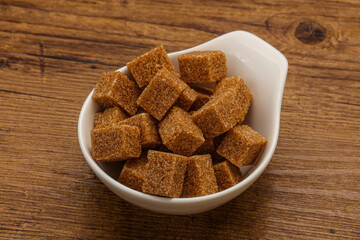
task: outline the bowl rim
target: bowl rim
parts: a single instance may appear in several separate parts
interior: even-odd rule
[[[237,30],[224,34],[204,43],[191,48],[168,54],[170,56],[174,54],[178,54],[185,51],[190,51],[194,48],[200,47],[233,35],[234,38],[237,38],[237,35],[246,35],[255,39],[268,47],[275,54],[281,59],[284,70],[280,75],[279,92],[278,97],[276,101],[278,109],[277,110],[278,114],[275,114],[276,122],[273,144],[267,158],[263,161],[243,180],[237,184],[225,190],[212,194],[198,197],[182,198],[169,198],[147,194],[130,188],[122,184],[111,177],[98,165],[87,150],[82,137],[83,136],[81,127],[85,117],[85,108],[91,103],[94,90],[94,88],[90,93],[82,105],[78,120],[78,137],[81,150],[87,162],[96,175],[100,174],[99,178],[103,181],[103,179],[115,187],[127,194],[131,195],[136,198],[161,203],[169,203],[180,204],[200,202],[223,197],[252,183],[261,175],[269,163],[276,148],[279,133],[281,108],[284,88],[288,69],[288,62],[285,56],[281,52],[265,41],[257,36],[249,32],[241,30]],[[128,68],[125,66],[115,71],[124,71]]]

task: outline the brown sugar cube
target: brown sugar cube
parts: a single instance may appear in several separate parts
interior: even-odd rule
[[[137,109],[136,115],[139,114],[143,113],[147,113],[143,108],[139,107],[138,106],[138,111]]]
[[[192,89],[186,84],[185,88],[178,98],[174,105],[182,108],[186,111],[188,111],[191,106],[195,101],[198,95],[196,91]],[[180,74],[176,72],[171,72],[174,76],[180,79]]]
[[[119,161],[139,157],[141,153],[140,136],[140,131],[138,127],[125,125],[119,125],[121,126],[116,126],[104,128],[99,128],[91,130],[91,154],[94,160],[101,161]]]
[[[181,75],[177,72],[173,72],[175,71],[171,72],[178,78],[181,78]]]
[[[203,106],[210,100],[211,96],[209,95],[208,95],[201,93],[198,92],[197,98],[196,99],[192,105],[190,109],[190,111],[196,111],[198,110]]]
[[[182,109],[178,107],[173,107],[169,112],[165,118],[159,123],[159,133],[164,145],[170,150],[178,154],[189,156],[196,151],[196,149],[202,145],[205,140],[201,131],[192,120],[190,115]]]
[[[94,123],[94,128],[102,128],[116,124],[125,119],[129,117],[118,107],[117,106],[110,108],[106,109],[102,112],[100,112],[95,114]]]
[[[148,161],[147,162],[147,157],[144,155],[140,157],[140,158],[127,160],[124,166],[118,179],[118,181],[126,186],[136,190],[138,191],[142,191],[142,186],[144,179],[145,167]]]
[[[146,113],[142,113],[140,114],[139,114],[124,120],[119,123],[119,124],[124,125],[122,124],[128,125],[135,126],[139,127],[140,131],[140,142],[142,146],[143,147],[148,148],[155,147],[161,144],[161,142],[157,128],[157,124],[156,121],[150,114]]]
[[[188,158],[187,168],[184,181],[183,189],[181,197],[196,197],[203,196],[215,193],[219,190],[218,189],[214,172],[211,156],[208,154],[206,155],[199,155],[193,156]]]
[[[154,77],[158,70],[162,69],[164,67],[171,71],[175,69],[169,58],[165,50],[162,45],[160,45],[139,57],[126,64],[132,74],[136,82],[140,88],[148,84],[149,84],[150,80]]]
[[[241,181],[242,177],[242,175],[240,169],[226,160],[226,161],[221,162],[214,165],[214,169],[218,188],[219,191],[222,191],[235,185]]]
[[[186,111],[188,111],[194,102],[196,101],[198,94],[196,91],[187,86],[183,92],[181,93],[176,102],[175,105],[176,106],[180,107]]]
[[[194,154],[196,155],[211,154],[216,152],[215,146],[214,143],[214,138],[206,138],[204,143],[196,150]]]
[[[226,134],[226,132],[214,138],[214,145],[215,149],[217,149],[221,143]]]
[[[212,154],[211,153],[213,165],[215,165],[226,160],[226,159],[217,153],[216,152]]]
[[[262,136],[258,133],[246,125],[238,125],[229,131],[228,131],[217,150],[218,155],[219,154],[228,160],[233,164],[239,167],[249,165],[253,163],[257,158],[262,151],[267,141],[267,139]]]
[[[145,172],[144,177],[144,181],[142,187],[142,192],[166,197],[179,198],[182,192],[184,177],[187,165],[187,157],[175,154],[149,150],[147,155],[148,161]]]
[[[252,96],[248,88],[240,77],[234,77],[230,78],[226,78],[219,83],[220,84],[224,81],[226,82],[226,86],[230,85],[232,86],[225,89],[219,88],[214,94],[209,102],[208,102],[201,108],[192,114],[192,119],[200,128],[206,138],[213,138],[227,131],[233,127],[238,123],[242,123],[249,108],[252,98]]]
[[[138,86],[132,81],[128,79],[125,75],[120,72],[106,72],[102,74],[100,79],[96,86],[92,97],[101,107],[107,108],[115,105],[119,106],[124,110],[130,115],[134,115],[136,113],[137,109],[136,101],[140,93]]]
[[[252,95],[249,89],[246,85],[244,81],[240,76],[235,76],[237,77],[230,77],[226,78],[221,81],[217,82],[213,91],[213,96],[215,97],[219,95],[226,94],[230,91],[239,91],[246,96],[242,96],[245,97],[252,99]]]
[[[194,87],[197,93],[197,97],[195,101],[190,108],[190,111],[196,111],[206,104],[210,99],[212,94],[212,90],[210,88]]]
[[[210,154],[212,159],[213,164],[226,160],[226,159],[219,155],[216,151],[215,138],[207,138],[209,139],[205,139],[205,141],[194,153],[194,155],[199,155]]]
[[[158,151],[171,153],[171,151],[164,145],[163,144],[159,145],[156,149]]]
[[[137,104],[140,106],[158,120],[161,120],[166,113],[176,101],[179,96],[183,91],[186,87],[186,84],[165,68],[159,70],[149,84],[144,90],[137,100]]]
[[[233,92],[226,95],[224,95],[211,101],[210,101],[201,108],[192,114],[192,118],[195,123],[199,126],[203,133],[206,138],[212,138],[217,136],[229,130],[234,126],[240,121],[239,112],[241,110],[241,106],[239,100],[238,94]]]
[[[192,84],[189,86],[198,92],[198,93],[202,93],[208,95],[212,95],[214,91],[214,89],[208,86],[201,85],[197,84]]]
[[[227,68],[226,63],[226,57],[224,53],[220,51],[194,51],[178,56],[179,67],[181,78],[184,82],[189,83],[203,83],[214,82],[219,81],[226,77]]]

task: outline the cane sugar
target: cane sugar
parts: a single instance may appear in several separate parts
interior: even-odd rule
[[[185,88],[178,98],[174,105],[180,107],[186,111],[188,111],[191,106],[195,101],[198,95],[196,91],[191,88],[186,84],[185,83]],[[176,72],[171,72],[176,78],[180,79],[180,74]]]
[[[108,108],[101,112],[96,113],[94,119],[94,128],[103,128],[109,126],[115,125],[119,123],[120,121],[124,120],[129,117],[118,107],[117,106],[109,108]]]
[[[215,193],[219,190],[218,189],[214,172],[211,156],[209,154],[205,155],[196,155],[188,158],[187,166],[187,170],[186,170],[184,182],[183,189],[181,197],[196,197],[203,196]]]
[[[180,107],[186,111],[188,111],[193,104],[196,100],[198,96],[198,93],[194,90],[187,86],[183,92],[180,95],[177,100],[175,104],[176,106]]]
[[[106,72],[101,75],[100,81],[96,84],[94,92],[92,97],[101,107],[107,108],[113,106],[120,106],[126,113],[130,115],[134,115],[137,110],[137,106],[136,101],[140,94],[140,90],[137,85],[126,76],[120,72]]]
[[[137,104],[153,116],[156,120],[161,120],[166,113],[176,101],[180,94],[186,89],[186,84],[165,68],[159,70],[147,87],[146,87],[137,100]]]
[[[136,82],[140,88],[148,84],[158,71],[164,67],[173,72],[174,68],[165,50],[162,45],[160,45],[139,57],[126,64],[134,78]]]
[[[249,108],[252,98],[251,92],[240,77],[233,77],[231,78],[227,78],[218,83],[220,86],[215,88],[214,94],[209,102],[208,102],[201,108],[194,113],[192,115],[194,121],[200,128],[203,132],[206,138],[210,138],[215,137],[229,130],[238,123],[242,123]],[[228,88],[221,87],[223,86],[228,86]]]
[[[140,142],[143,148],[150,148],[155,147],[161,144],[161,142],[157,128],[157,123],[156,121],[150,114],[146,113],[141,113],[136,115],[122,121],[118,124],[124,125],[128,125],[135,126],[139,127],[140,131]]]
[[[239,168],[228,161],[227,160],[222,162],[221,162],[214,165],[214,169],[218,188],[219,191],[222,191],[235,185],[241,181],[242,177],[242,176],[241,172]]]
[[[216,152],[228,160],[233,164],[239,167],[248,165],[252,164],[257,158],[262,151],[266,144],[267,139],[262,136],[257,132],[246,125],[239,125],[228,131],[225,136]]]
[[[213,90],[209,88],[203,87],[194,86],[193,88],[197,93],[197,97],[193,104],[192,105],[189,110],[191,111],[195,111],[199,109],[207,103],[210,99],[212,94],[213,94]]]
[[[206,138],[203,144],[196,150],[194,154],[197,155],[212,154],[216,152],[215,146],[214,143],[214,138]]]
[[[91,132],[91,155],[95,161],[116,161],[127,160],[118,179],[119,182],[138,191],[154,195],[174,198],[181,197],[197,197],[215,193],[226,189],[240,182],[242,177],[238,166],[251,165],[262,152],[267,140],[248,126],[241,126],[252,102],[252,94],[240,77],[227,77],[226,56],[222,51],[197,51],[178,56],[180,74],[174,72],[174,68],[162,46],[159,46],[127,64],[129,70],[133,77],[134,82],[120,72],[103,73],[94,90],[93,99],[106,110],[95,114],[94,128]]]
[[[94,160],[101,161],[118,161],[130,159],[139,157],[141,153],[140,136],[140,131],[138,127],[125,125],[119,125],[121,126],[116,126],[104,128],[96,128],[91,131],[91,154]]]
[[[144,177],[144,181],[142,187],[142,191],[145,193],[167,197],[175,198],[180,197],[183,187],[184,177],[187,165],[187,157],[175,154],[149,150],[147,155],[148,163],[146,166]]]
[[[205,140],[202,133],[200,129],[192,120],[190,115],[182,109],[178,107],[173,107],[169,112],[165,118],[159,123],[159,132],[164,145],[170,150],[178,154],[189,156],[195,152],[197,148],[203,144]]]
[[[191,84],[190,86],[199,93],[201,93],[211,96],[213,94],[214,90],[214,89],[208,86],[201,85],[197,84]]]
[[[118,179],[118,181],[126,186],[138,191],[142,191],[142,186],[144,179],[145,167],[147,163],[147,159],[146,155],[142,155],[140,158],[127,160],[124,166]]]
[[[194,51],[178,56],[180,74],[182,80],[187,83],[206,83],[219,81],[226,77],[227,68],[226,63],[226,58],[225,54],[221,51]]]

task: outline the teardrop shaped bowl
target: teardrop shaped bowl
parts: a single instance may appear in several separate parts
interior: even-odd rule
[[[284,55],[262,39],[246,31],[235,31],[223,35],[198,46],[185,50],[168,54],[177,71],[178,65],[177,57],[182,54],[197,50],[222,50],[227,56],[228,76],[241,76],[252,92],[254,99],[245,120],[247,124],[267,138],[268,142],[262,154],[253,166],[248,168],[243,180],[235,186],[220,192],[202,197],[188,198],[165,198],[142,193],[124,186],[116,180],[120,174],[119,170],[122,163],[99,163],[93,160],[90,153],[90,131],[93,127],[94,114],[101,108],[92,100],[93,91],[89,94],[82,107],[78,122],[78,134],[81,150],[88,164],[101,181],[112,191],[123,199],[135,205],[155,212],[181,215],[199,213],[215,208],[226,203],[239,195],[258,179],[269,163],[276,148],[279,131],[281,106],[283,91],[287,75],[288,63]],[[125,74],[130,75],[126,66],[118,70]]]

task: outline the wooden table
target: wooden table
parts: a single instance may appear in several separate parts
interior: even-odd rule
[[[0,0],[0,7],[0,180],[0,239],[175,239],[360,239],[360,2],[356,0],[336,1],[219,1],[97,1],[93,0],[75,1],[54,1],[42,0],[32,1]],[[77,132],[77,120],[82,103],[97,81],[101,72],[114,70],[157,45],[162,44],[171,52],[191,47],[233,30],[244,30],[254,33],[280,50],[289,60],[289,70],[284,94],[278,146],[270,164],[259,180],[240,196],[227,204],[209,212],[188,216],[172,216],[157,214],[136,207],[119,198],[100,182],[86,163],[78,145]]]

